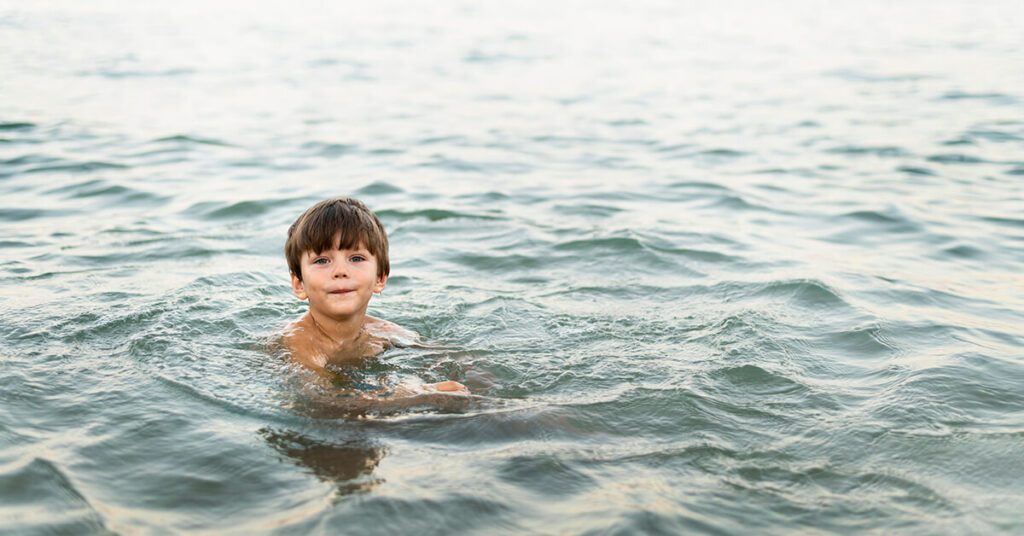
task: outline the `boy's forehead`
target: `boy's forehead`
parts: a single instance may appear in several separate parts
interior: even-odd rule
[[[368,252],[368,249],[365,244],[361,241],[358,242],[350,248],[340,247],[338,236],[336,236],[332,243],[332,244],[328,251],[359,251]],[[323,253],[323,251],[315,251],[311,249],[304,252],[305,256],[311,256]]]

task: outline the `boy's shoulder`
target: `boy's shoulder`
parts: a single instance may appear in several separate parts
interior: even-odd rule
[[[385,339],[392,345],[401,347],[415,345],[419,343],[420,339],[418,334],[408,329],[386,320],[367,315],[364,324],[365,329],[370,335]]]
[[[318,351],[316,343],[307,325],[308,319],[304,316],[288,324],[281,335],[280,341],[291,357],[302,364],[315,369],[324,367],[326,363],[326,357],[323,353]]]

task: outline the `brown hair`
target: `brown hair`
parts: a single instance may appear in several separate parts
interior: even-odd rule
[[[337,197],[318,202],[307,210],[289,227],[287,239],[284,250],[290,271],[301,281],[301,258],[308,250],[318,254],[331,249],[354,249],[360,245],[364,246],[377,260],[377,277],[389,276],[390,268],[388,253],[388,238],[383,226],[378,217],[359,200],[346,197]]]

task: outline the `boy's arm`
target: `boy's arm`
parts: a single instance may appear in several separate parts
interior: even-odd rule
[[[336,394],[327,394],[322,390],[311,386],[304,394],[307,403],[303,407],[315,418],[345,418],[362,417],[368,415],[388,415],[418,407],[427,407],[444,411],[460,411],[466,409],[477,397],[469,394],[467,390],[457,391],[443,391],[431,387],[439,384],[428,384],[417,390],[400,384],[393,392],[380,391],[372,392],[347,390]]]

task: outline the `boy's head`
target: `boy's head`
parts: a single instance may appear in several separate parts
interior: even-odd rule
[[[323,252],[338,249],[355,249],[360,246],[365,247],[377,262],[377,278],[386,278],[390,272],[388,253],[388,238],[381,222],[361,201],[346,197],[338,197],[319,202],[311,207],[290,226],[285,247],[285,254],[289,268],[293,276],[302,281],[302,259],[309,251],[318,254]]]

